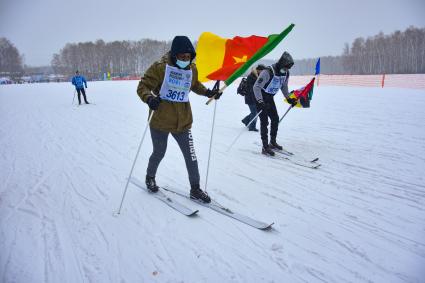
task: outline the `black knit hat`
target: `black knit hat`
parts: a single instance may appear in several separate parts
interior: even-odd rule
[[[191,42],[188,37],[184,36],[177,36],[173,39],[171,47],[171,57],[174,62],[176,59],[176,55],[180,53],[190,53],[191,55],[191,61],[196,57],[196,53],[194,48]]]
[[[285,51],[282,55],[281,57],[276,64],[276,66],[278,70],[282,68],[289,69],[294,65],[294,61],[292,57],[289,53]]]

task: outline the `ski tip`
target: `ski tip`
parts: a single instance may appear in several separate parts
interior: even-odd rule
[[[312,162],[313,163],[318,161],[320,159],[317,157],[315,158],[314,159],[309,162]]]
[[[192,217],[197,216],[197,213],[200,211],[198,210],[194,210],[196,211],[191,212],[193,213],[187,214],[187,216]]]
[[[270,230],[274,227],[271,226],[275,223],[274,222],[266,226],[259,228],[261,230],[268,231],[266,230]]]

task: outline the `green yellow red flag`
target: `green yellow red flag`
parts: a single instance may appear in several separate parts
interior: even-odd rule
[[[299,89],[291,91],[289,94],[289,97],[294,98],[298,100],[298,103],[294,106],[298,107],[303,108],[309,108],[310,106],[310,102],[312,98],[313,95],[314,85],[315,78],[312,78],[310,82],[305,86]]]
[[[209,32],[202,33],[198,41],[196,50],[197,56],[196,63],[198,70],[198,77],[201,82],[205,82],[211,80],[219,80],[224,81],[227,86],[229,85],[240,76],[244,74],[253,64],[274,49],[287,35],[293,28],[295,24],[291,24],[279,34],[273,34],[267,37],[253,35],[248,37],[241,37],[237,36],[231,39],[222,38]]]

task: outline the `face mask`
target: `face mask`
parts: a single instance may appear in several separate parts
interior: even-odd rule
[[[182,61],[177,59],[176,61],[176,65],[183,69],[187,67],[190,63],[190,61]]]

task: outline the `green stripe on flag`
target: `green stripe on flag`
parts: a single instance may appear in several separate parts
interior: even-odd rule
[[[274,49],[291,31],[295,25],[291,24],[283,31],[279,34],[274,34],[269,36],[267,41],[265,45],[258,50],[247,62],[240,67],[230,76],[225,80],[225,84],[228,86],[239,77],[245,73],[254,63],[266,55]]]

